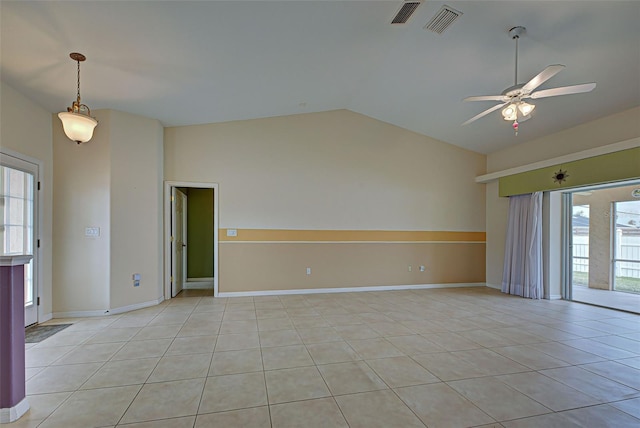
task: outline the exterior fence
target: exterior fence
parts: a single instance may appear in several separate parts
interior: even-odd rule
[[[613,259],[613,268],[616,277],[623,277],[640,279],[640,229],[616,229],[616,240],[615,256]],[[573,272],[589,273],[589,243],[588,228],[574,228],[573,243]]]

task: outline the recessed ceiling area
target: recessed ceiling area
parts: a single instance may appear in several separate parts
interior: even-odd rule
[[[425,1],[421,3],[405,25],[390,24],[403,1],[205,1],[47,2],[21,1],[0,3],[1,79],[51,112],[63,111],[76,95],[75,64],[67,58],[70,52],[81,52],[88,57],[82,66],[82,100],[94,109],[115,109],[160,120],[164,126],[201,124],[341,109],[348,109],[479,153],[489,153],[640,105],[640,2],[603,1],[573,2],[523,1]],[[519,80],[524,83],[550,64],[565,64],[566,68],[539,88],[543,89],[597,81],[594,92],[537,100],[532,119],[522,124],[517,137],[498,111],[464,127],[460,124],[493,105],[489,102],[462,103],[466,96],[500,93],[514,82],[514,45],[507,31],[518,24],[528,29],[519,42]],[[446,5],[462,13],[441,35],[423,28]]]

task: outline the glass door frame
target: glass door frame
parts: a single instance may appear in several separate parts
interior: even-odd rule
[[[27,173],[33,176],[33,183],[32,187],[33,197],[33,219],[33,232],[31,245],[33,256],[31,263],[32,269],[32,304],[25,307],[25,324],[29,325],[37,323],[40,318],[39,310],[40,284],[40,266],[38,254],[39,228],[39,224],[40,220],[39,215],[39,173],[40,167],[39,163],[28,160],[17,154],[9,153],[4,148],[0,154],[0,165],[12,169]]]
[[[561,264],[560,268],[561,274],[561,290],[563,299],[573,301],[573,231],[572,227],[573,207],[573,194],[577,192],[592,191],[618,187],[640,185],[640,180],[636,179],[631,179],[622,181],[567,189],[561,192],[562,199],[561,214]],[[609,258],[612,268],[609,273],[613,274],[613,248],[610,248]],[[613,205],[609,214],[611,220],[615,225]],[[613,278],[610,278],[611,291],[615,291],[613,288]],[[613,236],[609,244],[613,246]]]

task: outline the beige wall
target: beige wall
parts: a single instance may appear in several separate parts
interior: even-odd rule
[[[54,213],[54,313],[61,315],[79,315],[123,308],[157,301],[162,295],[162,151],[162,127],[158,121],[111,110],[93,111],[99,122],[91,142],[78,145],[67,139],[57,117],[53,115],[54,133],[55,194]],[[85,237],[85,227],[100,227],[100,238]],[[140,287],[133,288],[132,277],[135,272],[142,275]]]
[[[162,294],[162,182],[163,160],[163,129],[160,123],[155,120],[111,110],[110,162],[111,166],[110,183],[111,244],[110,253],[110,305],[111,309],[157,300]],[[141,277],[140,286],[134,288],[132,278],[133,273],[139,273]]]
[[[528,165],[535,162],[635,138],[640,136],[640,107],[602,118],[529,142],[515,145],[506,149],[487,155],[487,173],[495,172],[518,166]],[[488,284],[501,285],[504,255],[504,243],[506,236],[506,222],[508,207],[508,199],[498,197],[498,186],[495,181],[486,185],[487,219],[487,264],[486,268]]]
[[[283,290],[427,284],[484,283],[485,242],[471,243],[334,243],[286,243],[228,243],[220,246],[220,292]],[[424,273],[419,270],[420,264],[426,267]],[[311,267],[311,275],[306,274],[306,267]],[[413,266],[410,273],[407,266]]]
[[[485,172],[485,157],[346,110],[196,126],[165,128],[165,180],[177,181],[214,182],[219,184],[219,216],[221,228],[256,229],[458,231],[484,231],[485,223],[484,185],[474,184],[474,177]],[[293,278],[320,259],[318,251],[325,255],[334,248],[325,243],[308,243],[306,248],[314,247],[313,258],[302,264],[291,257],[297,247],[270,252],[281,255],[267,265],[277,266],[288,280],[280,286],[267,278],[271,273],[251,268],[264,263],[254,243],[222,243],[220,247],[220,290],[228,292],[301,287]],[[346,274],[373,250],[368,245],[366,251],[353,247],[343,257],[345,269],[328,263],[326,269],[334,269],[333,287],[372,284],[377,275],[374,269],[363,269]],[[388,285],[404,283],[410,256],[392,267],[399,275],[381,281]],[[302,288],[326,287],[328,283],[313,273]],[[389,246],[385,258],[393,258],[395,248]],[[421,262],[434,267],[435,258]],[[452,269],[449,279],[458,278]],[[431,281],[427,274],[420,279]],[[244,276],[253,270],[251,278]]]
[[[0,150],[7,149],[34,159],[40,162],[43,168],[39,170],[39,178],[41,183],[40,202],[39,236],[41,241],[40,256],[40,288],[41,306],[39,311],[45,319],[51,316],[52,310],[52,250],[53,244],[52,231],[53,177],[53,160],[51,114],[3,82],[0,82]]]

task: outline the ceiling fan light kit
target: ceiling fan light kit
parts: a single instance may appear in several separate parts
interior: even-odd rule
[[[83,54],[74,52],[70,54],[70,58],[77,62],[77,98],[67,110],[68,111],[57,114],[62,122],[64,131],[67,137],[72,140],[77,142],[78,144],[87,142],[92,138],[94,130],[98,123],[96,119],[92,117],[88,106],[81,103],[80,88],[80,62],[87,60]]]
[[[499,108],[505,121],[511,121],[516,136],[518,135],[519,123],[529,119],[536,106],[525,101],[525,99],[536,99],[555,96],[590,92],[596,87],[596,83],[589,83],[534,91],[540,86],[565,68],[565,66],[560,64],[550,65],[525,84],[518,84],[518,41],[521,35],[525,34],[527,28],[520,26],[509,29],[509,35],[516,43],[515,66],[515,84],[503,91],[501,95],[476,96],[467,97],[463,101],[498,101],[502,103],[492,107],[471,118],[462,124],[463,126],[475,121],[491,113]]]

